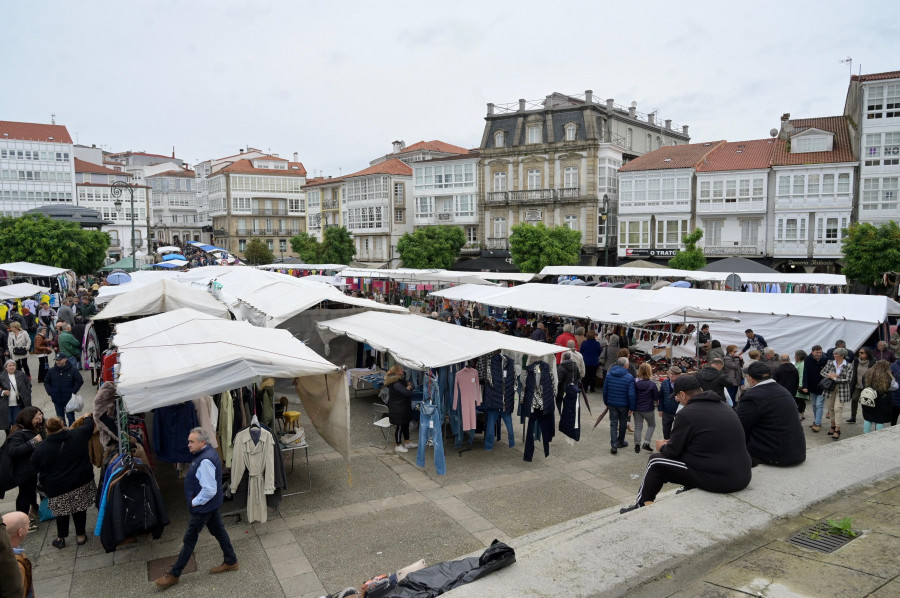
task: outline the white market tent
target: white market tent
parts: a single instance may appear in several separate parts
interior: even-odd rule
[[[132,281],[122,284],[101,286],[95,299],[95,303],[98,307],[109,301],[116,296],[131,292],[136,289],[161,280],[170,279],[175,279],[179,274],[178,272],[141,270],[128,273]]]
[[[609,267],[565,266],[547,266],[538,274],[539,278],[550,276],[586,276],[661,279],[680,279],[699,282],[724,282],[731,273],[681,270],[664,268]],[[800,284],[842,286],[847,284],[846,277],[842,275],[813,273],[809,274],[796,273],[738,273],[743,283],[778,284]]]
[[[304,408],[312,417],[313,424],[325,440],[349,461],[349,392],[344,372],[293,337],[289,331],[256,327],[246,322],[229,321],[187,308],[118,324],[114,344],[118,347],[120,370],[117,388],[130,412],[137,413],[240,387],[268,377],[293,379]]]
[[[507,272],[471,272],[447,271],[449,274],[473,276],[484,280],[495,281],[529,282],[535,279],[535,275],[531,273]]]
[[[275,327],[285,322],[294,316],[324,301],[377,310],[407,313],[408,309],[346,295],[329,284],[296,278],[288,275],[251,268],[228,267],[221,270],[208,280],[203,278],[193,280],[194,285],[210,285],[213,295],[225,303],[238,319],[243,319],[260,326]]]
[[[473,300],[488,306],[576,318],[586,318],[596,322],[630,325],[640,325],[658,321],[676,321],[689,320],[694,321],[733,320],[734,316],[712,311],[694,308],[685,303],[674,302],[646,294],[654,291],[641,291],[634,289],[615,289],[596,287],[552,285],[529,283],[506,289],[498,289],[495,294],[482,296]],[[433,296],[444,297],[448,291],[456,291],[462,287],[445,291],[433,292]]]
[[[377,269],[370,269],[348,268],[340,272],[340,276],[351,278],[385,279],[401,281],[436,282],[442,282],[456,284],[472,284],[495,285],[487,279],[478,275],[482,273],[456,272],[439,269]]]
[[[365,312],[318,323],[319,332],[325,342],[327,355],[329,341],[338,336],[344,335],[354,340],[367,343],[378,351],[391,353],[398,362],[413,369],[422,370],[460,363],[497,350],[504,350],[539,357],[546,357],[567,350],[562,347],[489,331],[483,331],[442,322],[410,314],[392,314],[380,312]]]
[[[67,269],[26,262],[16,262],[0,264],[0,270],[14,274],[28,276],[47,277],[56,276],[70,272],[72,271]]]
[[[230,319],[230,315],[225,305],[213,297],[208,292],[168,279],[160,279],[114,297],[99,314],[95,315],[92,319],[106,319],[145,316],[188,308],[220,318]]]
[[[28,283],[17,283],[10,285],[0,287],[0,300],[6,300],[23,298],[28,297],[32,297],[39,293],[46,293],[50,290],[48,287],[36,285]]]
[[[343,264],[317,264],[295,263],[275,263],[256,266],[256,268],[264,270],[327,270],[340,271],[348,268],[348,266]]]
[[[463,284],[441,290],[429,293],[430,296],[438,297],[452,301],[473,301],[478,302],[483,298],[493,296],[506,291],[508,289],[489,286],[470,284]]]
[[[725,321],[711,324],[713,338],[721,341],[723,347],[734,343],[741,349],[747,341],[744,332],[748,328],[763,336],[769,345],[779,352],[793,353],[797,349],[809,350],[812,345],[833,346],[834,340],[843,339],[852,350],[858,348],[888,316],[900,315],[900,304],[885,296],[841,294],[792,294],[748,293],[667,287],[656,291],[643,291],[642,294],[651,293],[665,302],[676,302],[691,306],[698,310],[713,310],[740,318],[740,324]]]

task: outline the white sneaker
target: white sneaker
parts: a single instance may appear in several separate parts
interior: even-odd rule
[[[416,449],[418,446],[418,444],[413,442],[409,442],[404,445],[406,449]]]
[[[405,453],[408,452],[408,449],[402,445],[396,445],[395,448],[395,452],[401,453]]]

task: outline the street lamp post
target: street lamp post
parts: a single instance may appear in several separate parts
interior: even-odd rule
[[[602,198],[603,202],[603,210],[602,217],[605,223],[604,248],[604,266],[608,266],[609,236],[610,233],[609,228],[610,224],[609,217],[609,196],[605,193]]]
[[[123,204],[121,197],[123,190],[127,190],[129,194],[129,198],[131,211],[131,245],[132,271],[136,270],[135,229],[134,196],[134,189],[130,184],[120,181],[116,181],[111,186],[110,192],[114,199],[115,197],[114,206],[118,214],[122,210]]]

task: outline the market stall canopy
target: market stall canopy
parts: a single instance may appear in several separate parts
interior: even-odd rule
[[[16,262],[0,264],[0,270],[19,275],[45,277],[57,276],[72,271],[67,269],[26,262]]]
[[[792,353],[797,349],[809,350],[815,343],[830,348],[837,339],[845,340],[849,348],[856,349],[890,316],[900,315],[900,304],[885,296],[841,294],[794,294],[748,293],[667,287],[653,292],[661,301],[688,305],[698,310],[713,310],[740,318],[740,326],[729,322],[721,322],[711,325],[713,338],[721,341],[723,347],[735,343],[740,349],[746,342],[745,329],[750,328],[765,338],[768,344],[780,353]]]
[[[476,272],[446,271],[450,274],[479,277],[484,280],[493,281],[531,282],[536,276],[531,273],[509,272]]]
[[[706,321],[735,319],[733,316],[689,307],[687,303],[665,301],[661,298],[657,299],[651,294],[659,291],[530,283],[506,289],[498,289],[493,295],[486,295],[474,300],[489,306],[577,318],[587,318],[596,322],[637,325],[663,320],[686,319],[696,320],[700,318]],[[443,296],[445,290],[432,295]]]
[[[801,274],[770,272],[712,272],[681,270],[665,268],[643,268],[627,267],[547,266],[538,274],[538,278],[549,276],[586,276],[632,278],[653,278],[682,279],[701,282],[723,282],[731,273],[739,274],[743,283],[778,284],[797,284],[843,286],[847,284],[846,277],[842,275],[817,273]]]
[[[407,308],[380,303],[370,300],[348,296],[328,284],[296,278],[288,275],[245,267],[229,267],[210,279],[208,283],[214,296],[224,302],[239,319],[247,320],[259,326],[276,327],[299,313],[325,301],[377,310],[407,313]],[[202,279],[191,283],[206,285],[206,281]]]
[[[398,362],[413,369],[422,370],[463,362],[497,350],[504,350],[541,357],[564,351],[562,347],[489,331],[484,331],[442,322],[410,314],[392,314],[380,312],[365,312],[350,316],[317,323],[327,351],[328,342],[337,336],[345,335],[357,341],[367,343],[376,350],[390,352]]]
[[[264,270],[329,270],[340,271],[348,268],[348,265],[338,264],[311,264],[301,263],[276,263],[256,266],[256,268]]]
[[[289,331],[256,327],[246,322],[224,320],[192,309],[185,308],[117,325],[114,341],[119,350],[120,373],[118,387],[130,412],[137,413],[241,387],[265,377],[293,378],[337,372],[338,368],[294,338]]]
[[[115,285],[101,286],[95,299],[95,304],[99,306],[104,304],[116,296],[131,292],[136,289],[160,280],[167,279],[173,279],[180,273],[172,271],[135,271],[127,274],[132,278],[130,282],[122,283]]]
[[[159,254],[168,253],[181,253],[182,251],[180,247],[174,246],[163,246],[157,248],[156,252]]]
[[[164,262],[157,263],[152,265],[153,268],[174,269],[182,268],[188,264],[187,260],[179,259],[171,259]]]
[[[0,287],[0,300],[18,299],[28,297],[32,297],[39,293],[46,293],[50,291],[49,287],[44,287],[28,283],[19,283]]]
[[[474,284],[462,284],[460,285],[429,293],[430,296],[438,297],[452,301],[479,301],[481,298],[495,295],[506,290],[505,288],[500,288]]]
[[[225,305],[213,297],[208,292],[168,279],[160,279],[114,297],[99,314],[95,315],[93,319],[107,319],[145,316],[187,308],[220,318],[230,319],[230,315]]]
[[[134,261],[132,257],[128,256],[117,261],[113,263],[100,268],[101,271],[112,271],[116,270],[121,269],[129,271],[134,270]]]
[[[392,270],[384,269],[370,269],[348,268],[340,272],[341,276],[348,278],[363,278],[386,279],[401,281],[436,282],[446,282],[456,284],[470,284],[493,285],[495,284],[483,278],[468,272],[456,272],[439,269],[396,269]]]

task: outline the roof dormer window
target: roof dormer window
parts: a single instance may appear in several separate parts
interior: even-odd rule
[[[791,147],[791,153],[805,153],[829,151],[828,143],[829,139],[823,135],[810,136],[799,137],[792,140]]]
[[[575,141],[576,139],[577,125],[574,123],[567,123],[565,126],[565,141]]]
[[[494,133],[494,147],[505,147],[505,132],[501,130]]]

